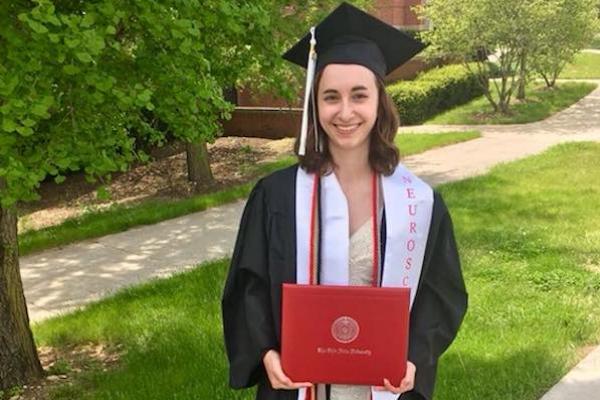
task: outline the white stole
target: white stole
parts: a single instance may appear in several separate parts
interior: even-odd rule
[[[431,220],[433,205],[433,192],[431,187],[399,163],[391,177],[382,177],[383,196],[386,215],[386,239],[382,287],[411,287],[410,306],[412,307],[419,282]],[[321,283],[331,285],[347,285],[349,281],[349,221],[347,201],[334,173],[322,177],[321,196]],[[296,283],[303,284],[309,283],[310,218],[314,175],[306,173],[302,168],[298,166],[296,182]],[[372,390],[373,400],[396,400],[398,395],[385,391],[381,392]],[[318,400],[324,399],[324,385],[318,385]],[[304,400],[306,389],[299,389],[298,400]]]

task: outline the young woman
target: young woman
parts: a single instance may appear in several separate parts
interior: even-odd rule
[[[274,173],[258,182],[249,197],[242,219],[222,302],[225,342],[230,363],[230,385],[235,388],[258,386],[257,399],[305,399],[314,397],[333,400],[370,399],[432,399],[438,359],[454,339],[466,310],[467,299],[450,217],[441,196],[399,163],[399,153],[393,142],[399,122],[393,103],[385,92],[383,77],[418,52],[421,46],[411,38],[347,4],[343,4],[316,28],[318,60],[315,67],[314,102],[306,111],[316,117],[309,126],[314,134],[298,140],[299,164]],[[411,307],[407,374],[397,388],[385,379],[380,387],[337,385],[313,385],[309,382],[292,382],[282,369],[280,355],[281,295],[282,283],[308,283],[307,269],[310,254],[318,254],[317,283],[340,285],[402,286],[411,288]],[[308,35],[283,57],[306,67],[309,41]],[[316,206],[320,217],[318,224],[310,224]],[[320,237],[319,243],[309,243],[308,237]],[[319,235],[311,236],[310,229],[319,229]]]

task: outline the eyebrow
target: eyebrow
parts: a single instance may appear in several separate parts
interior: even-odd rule
[[[368,90],[368,88],[364,86],[360,85],[362,86],[356,86],[351,89],[352,92],[360,91],[364,90]],[[328,89],[324,91],[323,94],[333,94],[338,93],[338,91],[334,89]]]

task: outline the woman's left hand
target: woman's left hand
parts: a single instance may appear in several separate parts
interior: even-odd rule
[[[374,390],[379,391],[387,390],[395,394],[401,394],[408,391],[413,390],[416,372],[416,366],[411,362],[407,360],[407,365],[406,372],[405,376],[398,387],[393,386],[388,379],[384,379],[384,386],[380,386],[374,387]]]

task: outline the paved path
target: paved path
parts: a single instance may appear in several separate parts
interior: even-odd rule
[[[240,201],[227,205],[169,220],[154,225],[138,227],[127,231],[50,250],[21,258],[21,271],[31,320],[36,321],[67,311],[108,294],[120,288],[189,268],[201,262],[228,256],[231,251],[244,202]],[[568,141],[600,141],[600,87],[575,105],[541,122],[522,125],[484,126],[424,126],[403,128],[402,131],[440,131],[476,129],[482,132],[482,137],[471,141],[432,150],[406,158],[402,161],[432,185],[453,181],[484,173],[497,164],[510,161],[538,153],[553,145]],[[543,400],[571,399],[588,400],[597,399],[600,392],[600,347],[583,361],[577,368],[546,395]],[[570,395],[574,389],[586,391],[588,398],[582,394]],[[572,382],[588,382],[579,386]]]
[[[30,319],[37,321],[100,298],[122,287],[138,283],[156,277],[163,277],[178,271],[193,267],[200,262],[221,258],[229,255],[237,230],[237,226],[244,202],[238,202],[154,224],[134,228],[127,231],[44,251],[20,258],[21,272]]]
[[[530,155],[538,153],[553,145],[568,141],[600,141],[600,87],[569,108],[543,121],[526,124],[511,125],[427,125],[402,127],[400,132],[435,132],[477,130],[483,134],[481,138],[432,150],[406,158],[402,161],[412,170],[431,184],[435,185],[485,173],[492,167],[500,163],[512,161]],[[586,80],[592,82],[600,84],[600,80]]]
[[[539,400],[596,400],[600,399],[600,345],[591,352],[553,387]]]

